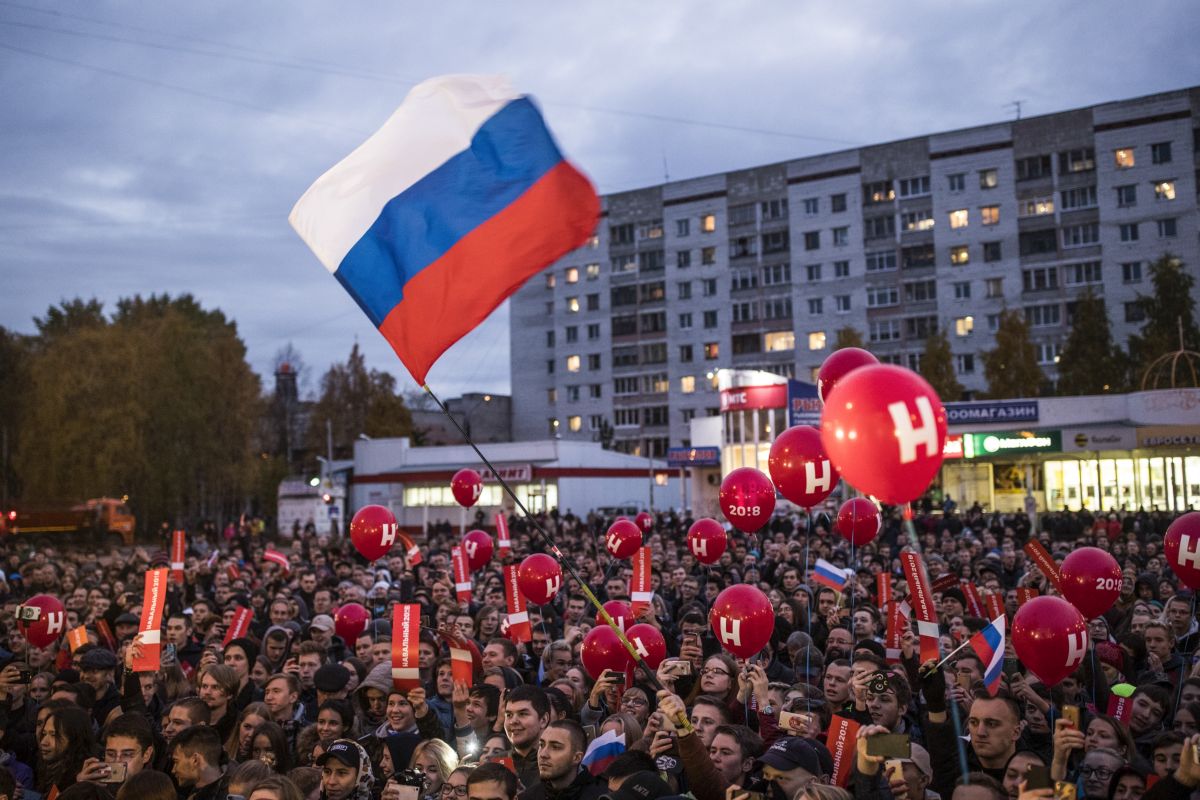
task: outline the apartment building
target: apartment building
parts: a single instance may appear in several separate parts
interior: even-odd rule
[[[1200,144],[1200,87],[778,163],[607,195],[595,236],[532,280],[511,298],[513,434],[516,439],[611,439],[616,450],[660,458],[669,447],[688,445],[690,419],[720,413],[714,371],[721,367],[758,369],[810,381],[843,328],[854,328],[880,360],[918,368],[926,336],[941,328],[948,332],[960,381],[970,393],[984,389],[982,354],[993,347],[1000,311],[1019,308],[1029,321],[1042,365],[1052,379],[1077,296],[1089,289],[1104,298],[1117,341],[1124,341],[1142,322],[1137,297],[1150,291],[1148,265],[1168,251],[1200,274],[1197,203]]]

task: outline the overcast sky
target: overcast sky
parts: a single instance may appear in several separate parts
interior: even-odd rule
[[[301,2],[64,2],[37,4],[0,2],[0,325],[26,333],[53,302],[94,296],[108,304],[135,293],[188,292],[236,320],[255,370],[269,377],[277,352],[291,341],[309,366],[311,389],[331,362],[343,360],[357,339],[371,364],[411,381],[380,335],[287,225],[288,210],[313,180],[376,129],[420,79],[455,72],[501,73],[538,99],[564,150],[606,193],[747,166],[1011,118],[1010,101],[1021,99],[1027,116],[1200,84],[1200,16],[1189,2],[736,2]],[[507,313],[503,307],[439,361],[428,381],[440,395],[509,390]]]

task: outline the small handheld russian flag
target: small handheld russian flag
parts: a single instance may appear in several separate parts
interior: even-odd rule
[[[625,738],[624,733],[618,733],[613,730],[609,730],[596,738],[589,744],[582,760],[582,766],[588,769],[589,773],[594,776],[600,775],[612,762],[618,756],[626,751]]]
[[[842,569],[823,559],[818,559],[815,566],[813,576],[814,581],[837,591],[844,589],[848,582],[852,571],[848,569]]]
[[[1005,632],[1006,620],[1003,615],[993,620],[982,630],[976,633],[970,641],[973,648],[985,665],[984,681],[990,695],[995,696],[999,690],[1005,649]]]

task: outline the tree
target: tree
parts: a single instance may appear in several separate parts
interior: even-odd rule
[[[854,327],[848,326],[842,328],[837,331],[834,346],[834,350],[850,347],[864,348],[865,346],[861,333]]]
[[[1089,288],[1076,302],[1070,331],[1060,355],[1058,369],[1058,394],[1071,396],[1123,392],[1128,388],[1128,358],[1112,338],[1111,328],[1103,300],[1094,295]]]
[[[920,363],[920,373],[944,402],[958,401],[962,398],[964,388],[957,380],[954,361],[948,337],[945,330],[940,330],[926,338],[924,351]]]
[[[1182,348],[1200,352],[1200,330],[1197,326],[1193,293],[1196,278],[1186,271],[1181,260],[1169,254],[1165,254],[1149,268],[1154,293],[1150,296],[1139,296],[1139,302],[1145,315],[1145,321],[1139,334],[1130,337],[1129,347],[1134,373],[1134,384],[1139,385],[1142,374],[1155,359],[1181,348],[1180,338],[1182,329]]]
[[[321,394],[309,416],[308,443],[311,452],[322,453],[326,452],[326,419],[331,423],[334,458],[352,458],[354,441],[362,434],[372,437],[410,436],[413,428],[411,414],[397,390],[395,377],[383,371],[367,369],[363,355],[355,342],[347,362],[332,365],[321,380]]]
[[[1030,338],[1029,326],[1023,314],[1015,310],[1006,310],[1001,313],[995,338],[996,348],[983,354],[984,374],[988,384],[988,396],[996,399],[1040,396],[1046,378],[1037,362],[1036,350]]]
[[[0,374],[9,390],[0,392],[0,511],[4,510],[8,498],[19,495],[19,485],[13,459],[21,424],[28,383],[27,369],[31,355],[31,338],[6,330],[0,325]]]

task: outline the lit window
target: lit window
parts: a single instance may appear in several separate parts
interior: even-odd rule
[[[822,331],[808,333],[808,348],[813,351],[826,349],[826,334]]]
[[[556,418],[550,418],[549,421],[549,428],[551,435],[555,435],[559,427],[559,420]]]
[[[566,366],[568,371],[574,373],[580,371],[581,365],[581,359],[579,355],[569,355],[566,360]]]
[[[964,265],[969,263],[969,247],[965,245],[952,247],[950,250],[950,260],[953,265]]]
[[[702,232],[707,233],[715,232],[716,228],[716,221],[715,214],[705,214],[700,219],[700,225]]]
[[[689,375],[680,377],[680,389],[682,393],[687,394],[695,393],[695,376]]]
[[[1122,148],[1114,151],[1115,166],[1118,168],[1130,168],[1135,166],[1135,157],[1133,148]]]
[[[972,316],[959,317],[955,319],[955,331],[957,336],[963,337],[967,336],[973,331],[974,321]]]
[[[719,343],[713,342],[704,344],[704,349],[706,360],[716,360],[719,356]]]
[[[980,189],[986,189],[995,188],[998,184],[998,171],[995,169],[988,169],[979,171]]]
[[[791,331],[780,331],[778,332],[769,332],[764,335],[764,349],[768,352],[790,351],[795,349],[795,334]]]
[[[588,280],[593,280],[598,279],[600,272],[600,265],[596,263],[586,265],[586,276]]]
[[[1158,182],[1154,184],[1154,188],[1156,200],[1174,200],[1176,196],[1175,187],[1175,182],[1172,180]]]
[[[969,220],[969,211],[965,209],[950,211],[949,217],[950,227],[956,229],[967,227]]]
[[[546,288],[551,289],[555,288],[556,284],[556,276],[549,272],[546,276]]]
[[[579,279],[579,270],[575,267],[571,267],[566,270],[565,277],[567,283],[572,284],[577,283]]]
[[[568,429],[573,432],[578,432],[582,430],[582,417],[577,415],[568,416]]]
[[[566,298],[566,305],[568,312],[577,313],[580,309],[579,298],[576,296]]]
[[[996,225],[1000,220],[1000,210],[999,206],[986,206],[981,208],[982,225]]]

